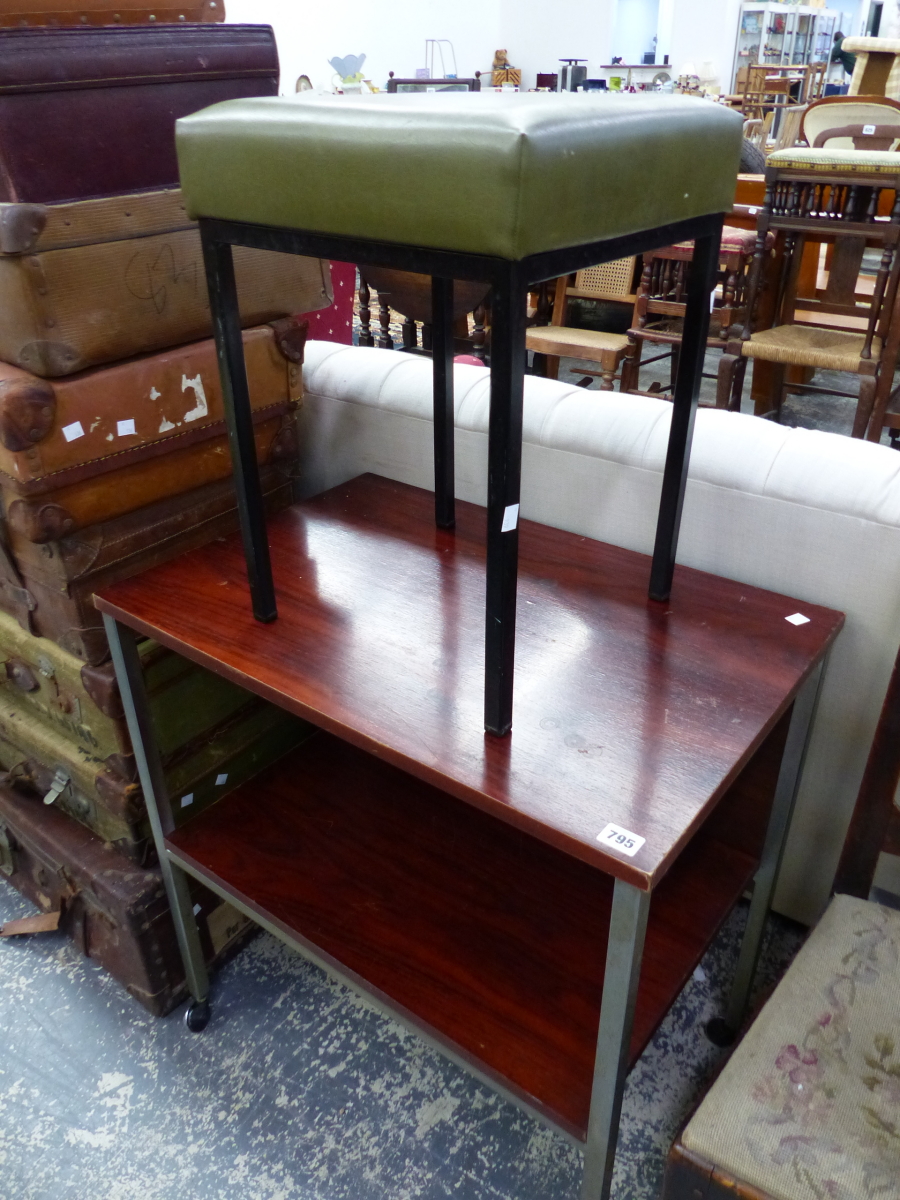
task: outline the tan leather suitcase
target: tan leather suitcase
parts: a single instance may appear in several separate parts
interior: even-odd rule
[[[233,484],[230,478],[164,500],[49,543],[38,544],[8,528],[9,545],[0,544],[0,608],[14,616],[26,631],[51,639],[81,660],[97,665],[107,661],[109,653],[100,615],[92,604],[93,592],[99,587],[140,572],[195,547],[228,535],[238,527]],[[267,511],[275,512],[291,503],[295,458],[262,467],[261,481]]]
[[[53,205],[0,203],[0,359],[42,377],[60,377],[94,366],[208,337],[212,330],[199,235],[195,224],[187,219],[178,188]],[[295,313],[311,312],[329,306],[333,299],[329,263],[317,259],[237,247],[234,256],[242,325],[256,325]]]
[[[158,870],[140,869],[63,812],[45,808],[37,795],[0,783],[0,875],[44,912],[59,913],[59,926],[85,955],[97,961],[155,1016],[165,1015],[187,995],[169,906]],[[202,946],[208,962],[220,962],[245,942],[255,929],[247,919],[200,884],[190,883]]]
[[[75,0],[0,0],[0,27],[29,27],[128,24],[199,23],[220,22],[225,20],[225,0],[197,0],[180,6],[167,0],[159,7],[145,0],[90,0],[80,4]]]
[[[46,542],[181,492],[229,476],[231,468],[214,340],[209,339],[50,382],[0,362],[0,485],[9,529],[33,541]],[[291,413],[302,393],[302,363],[305,323],[289,318],[245,331],[243,336],[259,461],[296,456],[296,431]]]

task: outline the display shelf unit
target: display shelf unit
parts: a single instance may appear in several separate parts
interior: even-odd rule
[[[733,77],[733,90],[737,90],[737,73],[741,68],[752,65],[784,66],[802,65],[829,60],[833,35],[837,28],[838,13],[828,9],[796,4],[792,5],[775,3],[746,4],[742,5],[738,28]]]
[[[268,626],[253,619],[240,539],[218,542],[105,590],[95,601],[105,615],[141,767],[177,909],[180,872],[193,874],[339,976],[363,990],[513,1099],[587,1147],[585,1196],[607,1197],[624,1077],[739,897],[756,880],[742,962],[749,981],[790,814],[824,655],[843,623],[840,614],[804,603],[805,623],[791,624],[798,602],[679,566],[668,603],[647,600],[650,558],[548,527],[521,522],[515,725],[505,738],[482,731],[484,509],[459,502],[455,531],[434,528],[432,493],[366,475],[279,514],[268,523],[280,617]],[[312,722],[319,731],[288,757],[175,831],[168,799],[154,782],[153,753],[129,631],[149,636]]]

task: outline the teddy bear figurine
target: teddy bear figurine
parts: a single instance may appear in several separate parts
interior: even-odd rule
[[[505,84],[512,84],[518,87],[521,82],[521,71],[510,65],[506,49],[497,49],[494,55],[491,77],[492,86],[501,86]]]

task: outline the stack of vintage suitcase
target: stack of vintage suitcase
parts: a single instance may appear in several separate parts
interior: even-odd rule
[[[48,914],[39,925],[59,924],[154,1013],[167,1012],[183,994],[179,960],[102,624],[91,600],[94,589],[229,532],[238,524],[199,237],[181,205],[174,145],[174,119],[222,99],[278,93],[278,61],[269,27],[158,22],[110,27],[0,29],[0,484],[4,516],[0,574],[0,873]],[[193,813],[295,745],[305,732],[304,724],[148,641],[141,649],[169,784],[178,813]],[[305,325],[294,314],[320,309],[332,299],[327,265],[314,260],[242,250],[235,255],[258,456],[270,509],[291,503]],[[228,951],[245,922],[200,886],[196,898],[209,957]]]

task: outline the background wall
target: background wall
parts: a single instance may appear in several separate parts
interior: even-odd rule
[[[316,87],[330,87],[333,72],[327,61],[333,57],[365,53],[364,76],[383,87],[391,69],[399,76],[410,75],[425,64],[425,38],[449,38],[454,44],[459,76],[489,69],[496,48],[507,48],[511,64],[523,68],[523,86],[534,87],[537,71],[556,71],[561,55],[588,58],[591,68],[609,60],[612,28],[617,0],[561,0],[549,7],[546,0],[393,0],[388,11],[366,0],[335,0],[330,4],[315,0],[225,0],[228,21],[270,23],[275,29],[281,61],[283,91],[292,91],[298,74],[307,73]],[[620,4],[642,4],[647,0],[619,0]],[[697,0],[677,0],[688,7]]]
[[[658,33],[657,61],[667,52],[675,72],[691,63],[699,74],[707,62],[724,88],[729,84],[741,0],[558,0],[551,6],[544,0],[393,0],[389,12],[366,0],[265,0],[226,0],[227,20],[271,23],[275,29],[281,55],[283,90],[292,92],[297,75],[307,73],[316,87],[330,88],[333,74],[328,59],[365,53],[364,76],[383,87],[391,70],[402,77],[425,65],[425,39],[446,37],[453,42],[460,76],[489,69],[495,48],[504,47],[513,64],[523,69],[523,87],[534,87],[536,72],[557,70],[560,56],[588,58],[589,75],[614,54],[639,63],[641,54],[651,47],[653,32]],[[867,0],[832,0],[832,8],[848,10],[867,7]],[[886,9],[896,13],[898,0],[886,0]]]
[[[362,73],[379,87],[384,87],[390,70],[399,76],[414,75],[416,68],[425,66],[425,38],[448,38],[454,43],[459,76],[472,75],[476,69],[489,69],[495,48],[507,45],[500,31],[500,0],[392,0],[388,8],[363,0],[226,0],[227,21],[271,24],[275,30],[281,63],[282,91],[292,93],[298,74],[307,73],[315,86],[330,89],[334,72],[328,61],[336,56],[367,54]],[[510,54],[515,60],[516,48],[510,44]],[[528,0],[522,0],[522,8],[528,8]]]

